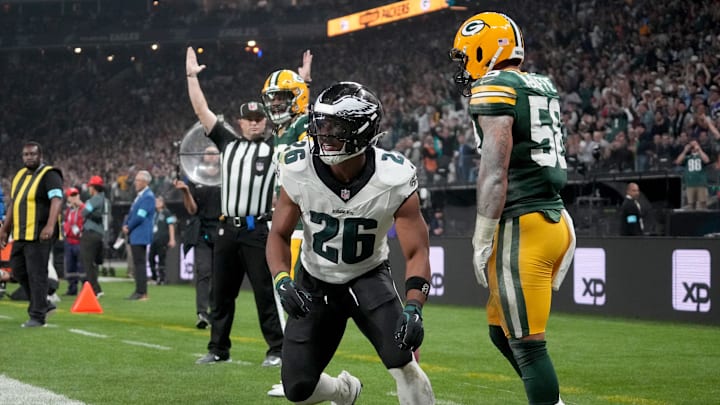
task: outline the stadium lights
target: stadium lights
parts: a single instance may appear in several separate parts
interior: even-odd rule
[[[80,47],[75,47],[73,50],[74,53],[77,54],[81,54],[82,52],[82,48]]]
[[[204,53],[204,48],[200,47],[197,48],[197,53],[200,54]]]
[[[255,40],[250,40],[248,41],[247,42],[247,46],[244,48],[246,52],[255,54],[260,59],[263,55],[263,51],[261,47],[259,46]]]
[[[113,61],[115,56],[112,54],[111,54],[107,56],[106,59],[108,62],[112,62]]]
[[[151,49],[154,51],[157,51],[159,47],[160,46],[156,43],[154,43],[151,45]]]

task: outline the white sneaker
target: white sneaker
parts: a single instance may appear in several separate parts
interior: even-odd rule
[[[351,375],[347,371],[343,370],[337,377],[340,381],[342,385],[341,389],[342,395],[345,399],[342,401],[331,402],[332,405],[353,405],[356,401],[359,396],[362,389],[362,384],[359,379]]]

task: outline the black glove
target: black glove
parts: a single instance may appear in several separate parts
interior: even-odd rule
[[[407,302],[399,320],[398,320],[394,337],[400,349],[414,351],[421,346],[424,336],[424,332],[422,320],[422,309],[419,301],[411,300]]]
[[[296,318],[304,317],[310,312],[311,296],[306,292],[298,288],[294,281],[286,274],[278,279],[276,276],[275,286],[280,298],[281,304],[290,317]]]

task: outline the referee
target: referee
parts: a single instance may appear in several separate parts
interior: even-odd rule
[[[202,124],[208,137],[216,144],[221,153],[221,216],[214,248],[214,268],[212,284],[211,321],[211,336],[207,354],[195,362],[200,364],[229,361],[231,344],[230,335],[235,313],[235,302],[245,275],[250,279],[253,288],[261,330],[269,347],[262,366],[280,366],[283,336],[270,273],[265,257],[265,249],[268,233],[267,223],[272,205],[272,196],[274,191],[275,167],[272,158],[273,151],[272,140],[265,137],[266,118],[262,103],[248,102],[241,106],[238,122],[243,136],[237,137],[231,127],[210,110],[200,87],[197,76],[206,66],[198,66],[196,54],[192,48],[187,48],[186,69],[189,95],[194,111]]]

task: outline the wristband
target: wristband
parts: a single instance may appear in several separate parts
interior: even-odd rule
[[[279,281],[286,277],[288,277],[289,279],[290,276],[288,272],[283,271],[279,273],[274,277],[274,284],[277,285]]]
[[[405,289],[407,295],[408,290],[414,289],[418,290],[427,298],[429,294],[430,288],[430,283],[426,279],[417,276],[413,276],[406,280]]]

